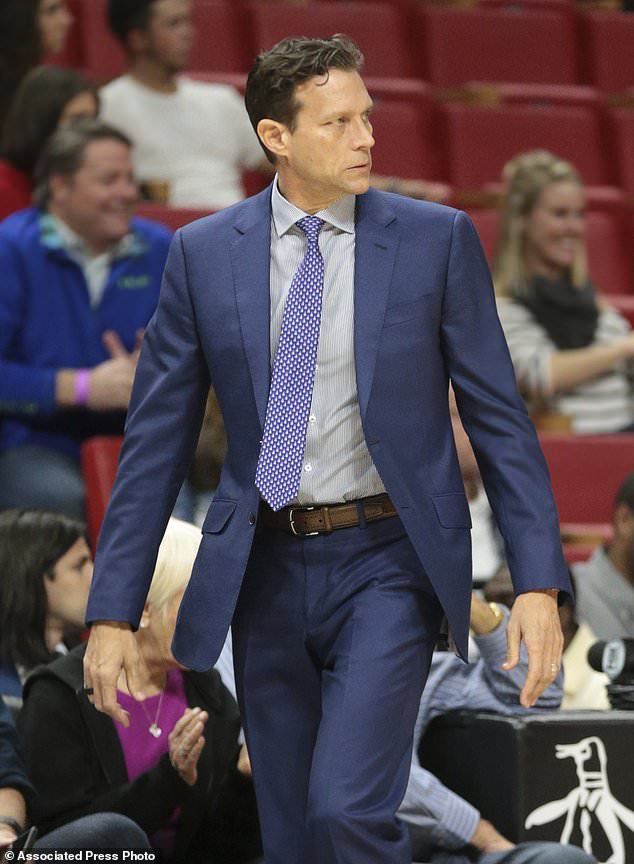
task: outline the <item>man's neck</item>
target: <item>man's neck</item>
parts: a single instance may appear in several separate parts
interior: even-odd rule
[[[57,220],[62,241],[65,247],[72,241],[81,244],[81,251],[90,258],[94,258],[106,253],[116,245],[116,241],[103,241],[93,240],[79,233],[80,226],[71,224],[71,222],[53,206],[50,206],[47,212]]]
[[[133,64],[129,71],[130,76],[147,88],[160,93],[169,94],[176,92],[177,86],[177,76],[174,71],[147,58],[138,58]]]
[[[292,182],[290,178],[284,176],[281,170],[278,173],[278,188],[282,196],[293,205],[308,214],[314,214],[326,209],[344,196],[343,194],[335,194],[307,188],[300,184]]]
[[[614,542],[607,548],[607,556],[613,566],[622,576],[628,583],[634,587],[634,573],[631,569],[626,550],[620,547],[618,543]]]

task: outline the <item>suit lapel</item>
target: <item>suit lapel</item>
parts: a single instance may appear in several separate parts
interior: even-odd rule
[[[354,299],[355,313],[355,357],[357,385],[361,416],[365,417],[372,386],[382,327],[393,271],[395,257],[399,239],[396,227],[396,217],[390,206],[380,194],[372,190],[357,199],[355,253],[355,295]]]
[[[235,238],[231,245],[231,254],[236,298],[244,349],[247,357],[260,423],[264,425],[270,382],[270,289],[270,193],[270,187],[247,202],[235,224]]]

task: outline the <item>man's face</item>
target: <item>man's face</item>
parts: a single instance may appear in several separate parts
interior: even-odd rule
[[[76,173],[69,177],[55,176],[51,178],[50,212],[59,218],[84,239],[93,254],[99,254],[127,235],[137,202],[138,194],[134,179],[130,150],[126,145],[116,139],[104,139],[89,143],[85,150],[84,161]]]
[[[180,72],[188,66],[194,37],[191,0],[156,0],[151,6],[150,22],[147,31],[143,34],[144,54],[151,60],[163,66],[171,73]]]
[[[43,577],[47,599],[47,614],[48,622],[57,626],[63,630],[72,629],[79,629],[84,626],[88,595],[93,571],[93,564],[90,551],[85,540],[80,537],[56,563],[50,576]]]
[[[634,510],[624,503],[622,503],[617,508],[614,521],[614,536],[612,545],[618,556],[624,570],[623,574],[634,586]]]
[[[282,126],[280,153],[277,166],[279,171],[281,189],[289,200],[309,212],[314,212],[349,194],[362,194],[368,190],[371,167],[371,149],[374,144],[369,116],[373,104],[358,72],[331,69],[327,77],[314,77],[296,87],[295,96],[300,106],[295,119],[294,131]]]

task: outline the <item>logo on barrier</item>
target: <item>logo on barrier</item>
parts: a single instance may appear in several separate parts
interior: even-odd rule
[[[565,797],[541,805],[528,814],[525,821],[525,829],[554,822],[565,815],[565,820],[560,839],[562,843],[569,843],[573,832],[581,835],[584,852],[596,855],[593,849],[593,840],[599,836],[611,851],[603,864],[626,864],[625,847],[621,823],[625,825],[630,831],[634,831],[634,812],[625,806],[614,797],[610,789],[607,770],[607,755],[603,741],[595,736],[584,738],[576,743],[555,746],[556,759],[574,758],[578,783]]]

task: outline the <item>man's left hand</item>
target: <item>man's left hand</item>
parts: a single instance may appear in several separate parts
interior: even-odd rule
[[[544,691],[556,678],[562,662],[563,639],[557,607],[558,590],[554,589],[542,589],[519,594],[514,603],[507,628],[507,659],[502,668],[509,671],[519,663],[521,640],[525,643],[528,654],[528,674],[520,695],[520,704],[526,707],[532,707]]]

